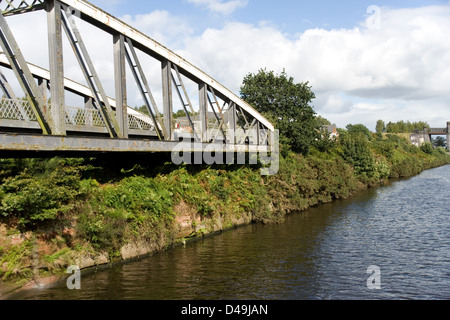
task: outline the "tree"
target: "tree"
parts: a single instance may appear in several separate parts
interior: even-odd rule
[[[411,133],[417,130],[421,131],[425,128],[430,128],[429,124],[425,122],[422,121],[416,122],[411,123],[410,121],[404,122],[406,121],[399,121],[395,123],[389,122],[386,127],[385,131],[388,133]]]
[[[341,141],[342,149],[342,155],[344,159],[354,167],[356,173],[365,175],[369,177],[373,177],[376,174],[375,159],[372,152],[370,147],[370,143],[364,133],[358,132],[348,132]]]
[[[380,135],[385,132],[386,126],[385,127],[385,122],[382,120],[378,120],[376,126],[376,133]]]
[[[433,144],[436,148],[441,147],[446,148],[447,144],[447,143],[446,139],[440,136],[437,137],[437,138],[433,140]]]
[[[316,120],[319,126],[331,125],[331,122],[325,118],[321,117],[323,116],[318,115],[316,118]]]
[[[372,139],[372,134],[370,130],[365,126],[361,124],[358,124],[354,125],[350,124],[346,127],[347,129],[349,134],[359,134],[357,133],[363,134],[370,142]]]
[[[272,71],[261,70],[256,74],[248,74],[244,79],[241,88],[241,97],[258,111],[269,118],[274,119],[276,128],[280,130],[281,139],[287,144],[292,151],[305,155],[309,153],[309,149],[318,136],[317,123],[315,120],[315,113],[310,104],[315,97],[308,82],[304,83],[294,83],[294,79],[288,76],[284,70],[279,76]]]
[[[134,109],[146,115],[150,115],[149,111],[148,110],[147,106],[143,105]]]

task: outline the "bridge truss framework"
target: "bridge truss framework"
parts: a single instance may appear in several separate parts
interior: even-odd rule
[[[0,66],[12,70],[26,97],[18,98],[0,67],[0,88],[4,94],[0,104],[0,151],[66,152],[170,152],[181,138],[190,139],[197,146],[191,151],[201,151],[215,143],[224,152],[247,152],[270,151],[275,131],[273,125],[249,105],[212,78],[176,54],[142,33],[84,0],[0,0],[0,46],[3,51],[0,55]],[[31,64],[25,59],[7,22],[7,16],[27,13],[39,10],[46,10],[47,20],[49,70]],[[111,35],[113,39],[114,73],[115,92],[113,98],[107,95],[76,22],[78,18]],[[161,75],[162,106],[157,105],[148,76],[137,52],[150,57],[161,63]],[[87,86],[64,77],[63,38],[65,34],[75,55]],[[127,101],[127,69],[131,72],[146,108],[146,115],[129,107]],[[176,96],[186,116],[186,132],[179,134],[173,116]],[[84,98],[85,106],[66,107],[65,94],[66,90]],[[186,79],[198,85],[198,112],[194,107],[185,84]]]

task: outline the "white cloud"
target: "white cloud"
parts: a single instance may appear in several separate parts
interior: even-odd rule
[[[380,28],[366,28],[366,21],[351,29],[328,30],[322,29],[310,29],[293,39],[276,28],[266,24],[258,26],[233,22],[228,23],[221,29],[209,29],[186,42],[183,55],[237,93],[245,74],[264,68],[280,72],[283,68],[299,82],[309,81],[316,95],[321,98],[314,103],[318,112],[324,112],[333,117],[332,105],[338,106],[336,110],[356,112],[348,115],[348,122],[360,121],[367,123],[376,122],[380,110],[366,107],[364,113],[354,108],[365,106],[357,102],[361,100],[377,100],[376,105],[387,105],[391,107],[392,115],[396,114],[396,105],[404,102],[429,109],[427,118],[436,118],[432,113],[440,114],[443,123],[450,118],[450,108],[441,102],[449,98],[450,64],[450,6],[431,6],[422,8],[397,10],[382,8]],[[440,110],[431,111],[429,103],[439,101]],[[412,112],[403,112],[403,117],[410,118],[416,115]],[[385,120],[389,120],[388,113]]]
[[[298,82],[309,81],[318,98],[313,103],[317,112],[341,126],[351,123],[363,123],[372,128],[378,118],[387,121],[406,120],[415,121],[424,120],[435,126],[440,126],[450,119],[450,109],[448,105],[450,94],[450,4],[411,9],[396,9],[380,8],[380,28],[367,28],[368,21],[363,21],[351,29],[328,30],[316,28],[295,36],[284,34],[272,23],[263,23],[255,25],[227,21],[221,29],[207,29],[196,35],[194,27],[182,18],[160,10],[145,14],[121,17],[125,21],[179,54],[233,91],[238,94],[243,78],[249,73],[264,68],[280,73],[283,69]],[[36,29],[35,20],[26,19],[27,14],[13,19],[14,32],[27,59],[43,66],[47,66],[46,36],[30,38],[31,30]],[[107,87],[113,88],[111,77],[113,72],[111,39],[99,37],[97,33],[86,32],[85,39]],[[155,91],[159,90],[161,73],[156,63],[156,67],[147,67],[149,80]],[[197,0],[197,4],[207,5],[232,3],[228,2]],[[71,74],[73,69],[68,67],[65,74]],[[45,27],[45,14],[40,20]],[[130,100],[138,94],[130,92]],[[77,69],[76,60],[73,64]]]
[[[123,21],[157,41],[166,46],[174,50],[174,47],[178,47],[183,39],[189,36],[191,36],[194,30],[185,20],[179,17],[175,16],[164,10],[157,10],[147,14],[141,14],[134,16],[126,15],[120,18]]]
[[[239,8],[243,8],[248,4],[248,0],[234,0],[230,1],[214,0],[187,0],[188,2],[198,6],[207,8],[210,12],[218,13],[224,15],[229,15]]]

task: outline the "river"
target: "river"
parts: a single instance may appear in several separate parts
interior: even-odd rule
[[[388,185],[363,192],[349,199],[319,206],[298,214],[290,215],[282,225],[252,225],[229,231],[137,261],[81,275],[81,290],[68,290],[65,282],[51,288],[27,291],[16,295],[13,299],[64,299],[177,300],[305,300],[330,299],[337,300],[370,299],[450,299],[450,233],[449,208],[450,165],[424,172],[413,178],[393,182]]]

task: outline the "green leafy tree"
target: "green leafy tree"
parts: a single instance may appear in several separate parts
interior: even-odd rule
[[[319,126],[331,125],[331,122],[325,118],[321,117],[323,116],[318,115],[316,118],[316,120]]]
[[[376,133],[380,135],[384,132],[385,132],[386,126],[385,127],[385,122],[382,120],[378,120],[376,126]]]
[[[146,115],[150,115],[149,111],[148,110],[147,106],[143,105],[134,109]]]
[[[362,175],[369,177],[373,177],[376,172],[375,159],[370,147],[370,143],[364,133],[358,132],[354,132],[352,133],[347,133],[341,141],[342,149],[342,155],[344,159],[354,167],[356,173]]]
[[[425,128],[430,128],[429,124],[425,122],[421,121],[417,122],[413,122],[407,121],[408,122],[402,121],[395,122],[397,123],[389,122],[386,126],[385,132],[390,133],[411,133],[417,130],[421,131]]]
[[[293,77],[288,77],[284,70],[279,76],[272,71],[261,70],[256,74],[248,74],[244,79],[241,88],[241,97],[258,111],[270,118],[275,120],[274,126],[280,130],[282,142],[286,143],[292,151],[305,155],[309,153],[309,149],[318,136],[317,123],[315,120],[315,113],[310,104],[315,97],[308,82],[304,83],[295,83]]]
[[[446,139],[440,136],[437,137],[437,138],[433,140],[433,145],[437,148],[441,147],[446,148],[447,144]]]
[[[372,134],[370,130],[365,126],[361,124],[358,124],[354,125],[350,124],[346,127],[347,129],[349,134],[363,134],[370,142],[372,139]]]

